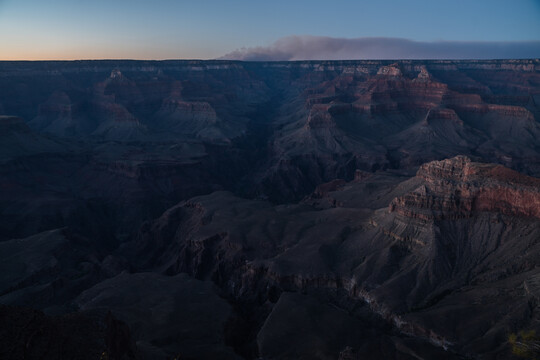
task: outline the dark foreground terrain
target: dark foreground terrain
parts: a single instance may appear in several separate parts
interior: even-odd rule
[[[540,60],[508,60],[504,61],[397,61],[287,62],[161,61],[0,62],[0,359],[513,359],[508,335],[524,330],[540,330]]]

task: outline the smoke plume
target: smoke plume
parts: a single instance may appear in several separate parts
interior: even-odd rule
[[[268,46],[244,48],[238,49],[221,57],[221,59],[253,61],[283,61],[306,60],[342,60],[365,59],[505,59],[540,58],[540,41],[512,42],[473,42],[445,41],[423,42],[397,38],[374,37],[356,38],[351,39],[314,36],[288,36],[280,39]]]

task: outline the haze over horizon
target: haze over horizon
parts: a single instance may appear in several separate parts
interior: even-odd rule
[[[194,2],[163,0],[151,2],[141,0],[95,1],[89,3],[64,0],[53,0],[45,3],[35,0],[0,0],[0,60],[149,59],[209,59],[224,58],[246,60],[286,60],[391,58],[396,59],[456,58],[523,58],[540,57],[540,2],[533,0],[502,1],[455,1],[451,3],[422,0],[376,2],[343,0],[332,2],[332,6],[320,0],[288,2],[279,0],[271,3],[256,3],[243,0],[235,0],[225,3],[214,0]]]

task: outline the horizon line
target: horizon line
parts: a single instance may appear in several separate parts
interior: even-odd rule
[[[218,58],[214,59],[180,58],[154,59],[117,58],[95,58],[67,59],[0,59],[0,62],[73,62],[96,61],[145,61],[156,62],[179,61],[183,61],[187,62],[192,61],[200,62],[247,63],[284,63],[317,62],[346,62],[369,61],[397,61],[401,62],[412,61],[517,61],[515,60],[523,61],[527,60],[529,61],[540,60],[540,57],[522,58],[516,57],[518,58],[391,58],[379,59],[375,58],[369,59],[307,59],[303,60],[299,59],[291,60],[252,60],[224,59]]]

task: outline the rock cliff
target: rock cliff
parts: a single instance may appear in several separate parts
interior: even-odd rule
[[[451,159],[423,164],[418,171],[417,177],[422,180],[422,184],[412,192],[393,200],[389,207],[390,211],[412,218],[427,220],[438,219],[455,219],[472,217],[479,212],[483,211],[514,216],[540,218],[540,181],[536,178],[526,176],[499,165],[490,164],[488,165],[472,162],[468,157],[460,156]]]

